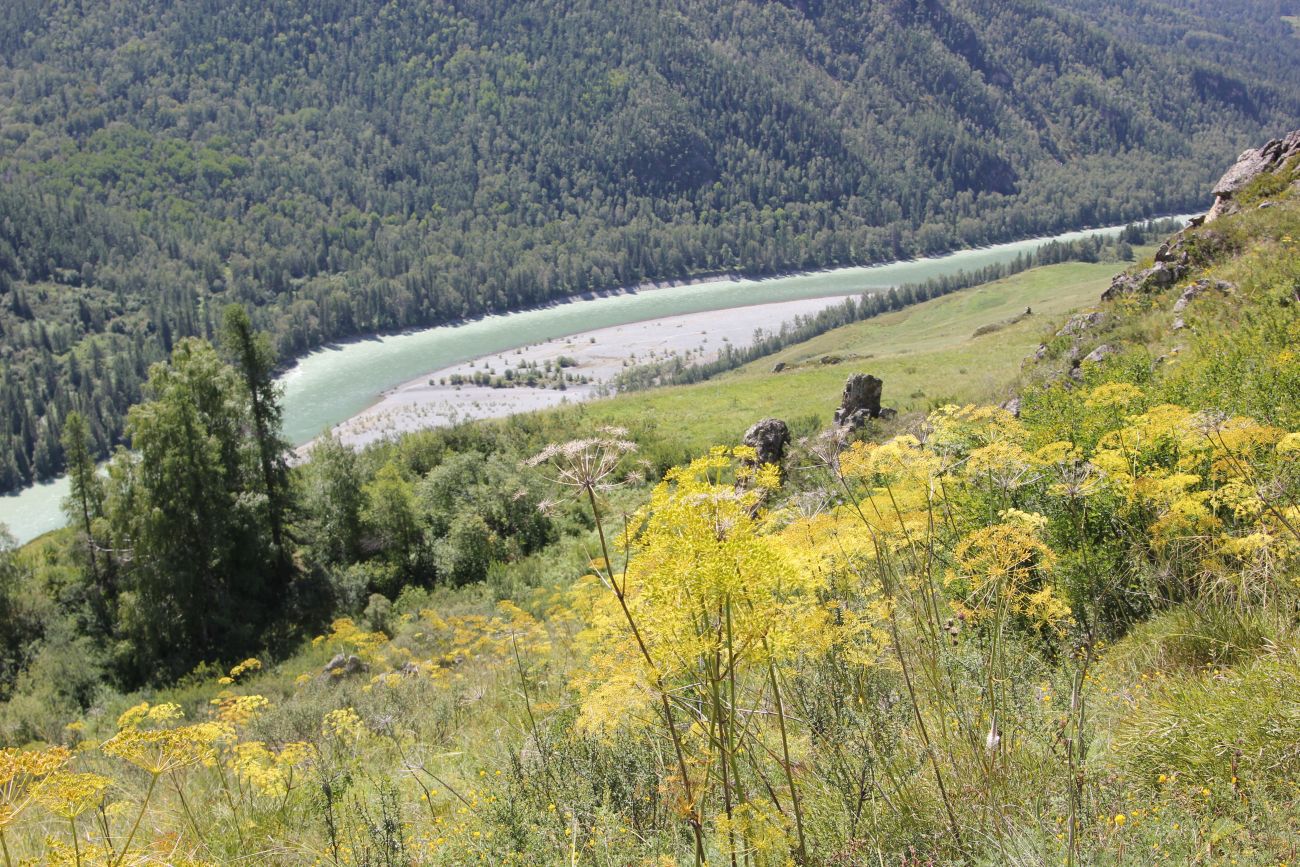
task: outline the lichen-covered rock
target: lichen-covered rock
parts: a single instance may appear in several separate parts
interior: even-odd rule
[[[841,404],[834,414],[834,424],[855,429],[863,425],[868,419],[879,418],[881,414],[880,400],[884,381],[868,374],[853,374],[847,379],[842,395]]]
[[[1173,310],[1176,313],[1180,313],[1194,300],[1212,290],[1227,294],[1235,290],[1234,284],[1226,281],[1202,279],[1194,282],[1186,289],[1175,303]]]
[[[1296,130],[1279,139],[1271,140],[1260,148],[1244,151],[1233,166],[1226,172],[1214,186],[1215,203],[1206,217],[1207,223],[1227,214],[1235,212],[1238,208],[1233,197],[1259,175],[1277,170],[1292,158],[1300,154],[1300,130]]]
[[[745,434],[743,440],[744,444],[755,449],[758,463],[780,465],[786,448],[792,439],[787,425],[783,420],[773,418],[765,418],[751,426]]]
[[[338,653],[324,666],[323,673],[333,677],[345,677],[365,672],[369,667],[356,655]]]
[[[1099,311],[1073,314],[1056,334],[1057,337],[1068,336],[1077,336],[1098,325],[1105,320],[1105,314]],[[1044,345],[1044,355],[1046,354]]]
[[[1113,355],[1117,354],[1118,350],[1110,344],[1102,344],[1083,357],[1082,362],[1098,363]]]
[[[1111,285],[1102,295],[1102,300],[1107,301],[1138,292],[1150,292],[1157,291],[1170,287],[1187,274],[1189,266],[1179,261],[1158,262],[1152,267],[1134,274],[1124,273],[1113,278]]]

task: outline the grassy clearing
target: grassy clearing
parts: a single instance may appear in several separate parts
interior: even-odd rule
[[[1004,397],[1022,362],[1066,314],[1095,304],[1117,269],[1116,263],[1066,263],[1036,269],[833,331],[705,383],[635,393],[589,404],[576,411],[592,423],[630,426],[652,420],[674,432],[686,448],[697,451],[715,443],[733,441],[754,421],[769,414],[782,417],[804,431],[828,424],[843,382],[850,373],[868,372],[885,380],[884,402],[902,413],[925,410],[947,402],[965,403]],[[1003,326],[975,338],[974,332],[988,326]],[[839,364],[822,364],[825,356],[840,356]],[[777,375],[771,370],[780,361],[788,367]],[[1029,307],[1034,312],[1011,325]]]

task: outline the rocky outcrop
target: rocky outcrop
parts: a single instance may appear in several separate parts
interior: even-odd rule
[[[1173,307],[1173,312],[1177,314],[1182,313],[1192,301],[1212,290],[1226,294],[1234,291],[1236,287],[1230,282],[1215,280],[1202,279],[1194,282],[1183,292]]]
[[[1083,357],[1082,362],[1098,363],[1113,355],[1117,354],[1118,350],[1110,344],[1102,344]]]
[[[786,449],[792,439],[787,425],[784,421],[774,418],[765,418],[751,426],[745,434],[743,440],[744,444],[755,449],[757,464],[772,464],[780,466]]]
[[[841,404],[834,414],[834,424],[855,430],[861,427],[869,419],[881,418],[884,413],[880,405],[883,383],[879,378],[866,374],[853,374],[847,379],[842,395]]]
[[[1190,235],[1184,231],[1179,233],[1157,249],[1154,266],[1135,273],[1125,272],[1117,275],[1102,296],[1102,300],[1114,300],[1125,295],[1156,292],[1169,288],[1182,279],[1197,265],[1204,265],[1219,257],[1228,245],[1228,241],[1220,232],[1204,230]]]
[[[1265,173],[1275,171],[1300,153],[1300,130],[1296,130],[1279,139],[1271,140],[1261,148],[1247,150],[1240,155],[1237,161],[1214,186],[1215,202],[1204,220],[1208,223],[1221,216],[1235,212],[1237,207],[1233,197],[1256,178]]]
[[[346,655],[338,653],[324,666],[323,673],[333,677],[344,677],[362,673],[368,670],[368,666],[356,655]]]
[[[1102,295],[1102,301],[1111,301],[1126,295],[1159,291],[1173,285],[1186,274],[1188,270],[1186,264],[1158,262],[1152,267],[1135,273],[1122,273],[1113,278],[1111,285]]]
[[[1061,329],[1056,332],[1056,337],[1071,336],[1078,337],[1087,331],[1101,324],[1106,318],[1104,313],[1098,311],[1073,314]]]

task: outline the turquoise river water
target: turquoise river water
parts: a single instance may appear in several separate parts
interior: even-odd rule
[[[720,313],[741,306],[870,291],[1007,262],[1052,240],[1066,241],[1098,234],[1115,235],[1122,226],[1068,232],[1051,238],[1030,239],[929,258],[871,266],[844,268],[764,279],[725,279],[582,298],[531,310],[491,316],[473,321],[354,341],[323,348],[304,357],[282,377],[285,436],[297,446],[363,410],[388,389],[432,371],[478,357],[588,331],[661,317],[714,310]],[[64,524],[60,501],[68,494],[66,477],[0,497],[0,520],[21,544]]]

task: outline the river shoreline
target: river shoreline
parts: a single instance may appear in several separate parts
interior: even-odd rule
[[[1064,231],[1056,235],[1040,235],[971,247],[958,248],[929,255],[889,260],[868,265],[837,265],[808,269],[797,269],[756,273],[732,270],[709,272],[688,277],[645,281],[638,284],[560,296],[547,302],[505,311],[491,311],[432,324],[407,326],[402,328],[376,331],[334,339],[294,356],[276,368],[276,376],[282,377],[290,373],[306,360],[317,354],[339,351],[353,345],[381,341],[386,338],[415,335],[435,328],[455,328],[495,318],[553,309],[594,300],[632,296],[664,289],[687,288],[709,284],[756,283],[834,274],[854,270],[867,271],[917,263],[940,261],[954,255],[994,250],[1011,245],[1044,244],[1096,233],[1118,231],[1129,225],[1174,219],[1187,220],[1195,214],[1168,214],[1136,220],[1129,224],[1105,226],[1088,226]]]
[[[925,258],[756,278],[700,276],[680,281],[657,281],[631,288],[558,299],[542,307],[487,315],[458,324],[416,328],[335,342],[299,357],[278,379],[283,389],[284,437],[296,446],[310,442],[322,433],[381,404],[387,394],[435,372],[553,340],[663,318],[789,302],[854,295],[1008,262],[1045,244],[1091,236],[1118,234],[1124,225],[1077,230]],[[60,502],[67,489],[66,476],[0,497],[0,524],[7,525],[20,544],[64,525]]]

